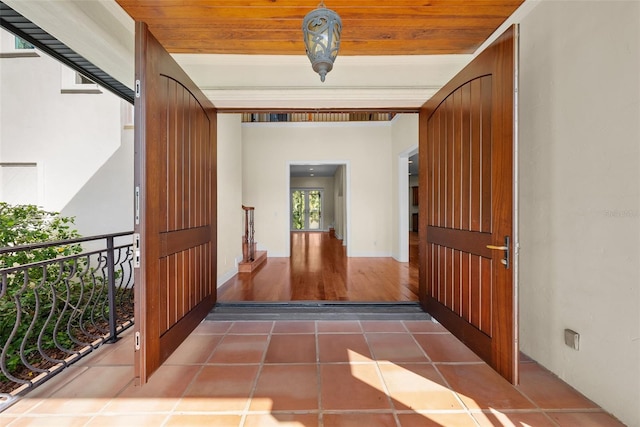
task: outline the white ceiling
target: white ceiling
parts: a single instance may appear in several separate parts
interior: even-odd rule
[[[290,165],[290,177],[332,177],[334,176],[339,165],[337,164],[298,164],[294,165]]]
[[[306,55],[290,56],[173,54],[174,58],[218,108],[296,108],[308,109],[325,108],[418,108],[470,60],[471,55],[356,57],[352,56],[338,57],[332,70],[323,84],[312,69]]]
[[[417,109],[472,59],[473,55],[391,56],[362,57],[338,56],[333,70],[328,75],[325,83],[321,83],[317,74],[312,70],[305,54],[294,56],[175,54],[174,58],[217,107],[223,109],[321,109],[326,108],[343,109],[395,109],[402,108]],[[130,88],[134,87],[134,22],[114,0],[29,0],[3,0],[11,7]],[[528,0],[495,34],[500,33],[539,0]]]

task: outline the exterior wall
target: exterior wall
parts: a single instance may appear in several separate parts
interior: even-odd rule
[[[542,1],[522,20],[520,30],[519,171],[520,207],[520,346],[523,351],[630,426],[640,425],[640,196],[640,1],[599,2],[595,1]],[[576,351],[565,345],[563,332],[567,327],[580,333],[580,349]]]
[[[313,162],[342,163],[347,165],[346,178],[347,190],[345,195],[348,217],[345,227],[347,238],[347,251],[350,256],[391,256],[391,210],[392,200],[389,157],[391,152],[391,125],[387,122],[371,122],[367,123],[296,123],[244,124],[242,128],[243,152],[243,203],[256,207],[256,239],[258,246],[266,248],[271,256],[289,256],[289,164]]]
[[[121,100],[122,113],[121,144],[112,156],[101,166],[92,175],[61,211],[61,215],[75,217],[75,224],[80,233],[86,236],[104,234],[123,231],[132,231],[134,227],[134,182],[133,178],[134,164],[134,147],[133,106]]]
[[[0,163],[27,163],[36,165],[35,186],[24,180],[17,179],[0,184],[0,199],[18,203],[33,203],[51,211],[61,211],[66,215],[77,216],[76,225],[81,234],[86,235],[132,230],[132,189],[133,165],[132,130],[124,128],[122,102],[119,98],[95,85],[75,86],[75,72],[35,49],[37,57],[0,57]],[[0,53],[14,53],[14,35],[0,29]],[[100,93],[82,93],[78,90],[92,90]],[[61,93],[64,88],[70,93]]]
[[[335,210],[334,177],[299,177],[299,178],[290,178],[290,188],[317,189],[323,189],[322,208],[322,226],[324,231],[328,231],[329,227],[335,226],[336,211]]]
[[[218,114],[217,129],[217,178],[218,182],[217,191],[218,208],[217,239],[217,266],[218,270],[217,285],[221,285],[236,274],[238,270],[237,263],[242,260],[242,237],[244,233],[244,212],[242,208],[242,155],[241,132],[241,114]]]

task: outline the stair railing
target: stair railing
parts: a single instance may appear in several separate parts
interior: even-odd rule
[[[254,238],[255,231],[254,228],[254,209],[256,208],[242,205],[242,209],[244,210],[244,218],[245,230],[243,238],[243,262],[251,262],[255,260],[256,244]]]

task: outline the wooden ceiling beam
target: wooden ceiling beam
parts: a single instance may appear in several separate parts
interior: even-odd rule
[[[363,31],[374,31],[378,29],[397,28],[410,29],[443,30],[470,31],[492,27],[503,22],[501,18],[465,18],[445,19],[433,17],[425,17],[421,18],[417,17],[411,20],[371,19],[361,19],[343,20],[343,31],[356,28],[360,34]],[[165,19],[153,21],[153,28],[158,29],[181,32],[230,29],[235,30],[241,29],[252,30],[292,30],[301,31],[301,20],[293,19],[277,19],[273,20],[259,19],[248,20],[240,18],[232,19],[195,18],[190,20]]]
[[[434,55],[457,54],[472,54],[479,45],[464,46],[436,44],[428,40],[418,42],[414,40],[407,46],[407,41],[401,40],[390,40],[383,42],[362,41],[358,42],[345,42],[341,44],[339,56],[351,56],[364,55],[368,56],[387,55]],[[244,54],[265,55],[301,55],[306,51],[301,41],[284,41],[275,43],[271,41],[243,41],[231,40],[226,42],[215,42],[199,45],[193,44],[187,45],[166,43],[165,48],[171,53],[233,54],[240,52]]]
[[[420,0],[389,0],[372,5],[370,0],[330,0],[327,6],[339,13],[343,22],[343,29],[340,55],[416,55],[473,53],[486,39],[525,0]],[[166,49],[173,53],[283,54],[288,55],[304,53],[301,31],[302,18],[318,5],[318,0],[116,0],[136,20],[144,21]]]
[[[427,40],[437,44],[445,44],[451,46],[463,44],[475,43],[480,38],[485,37],[492,32],[487,29],[476,29],[462,32],[451,29],[446,31],[440,30],[409,28],[389,28],[382,32],[376,29],[365,28],[358,32],[352,31],[343,31],[343,43],[360,42],[369,42],[375,37],[381,42],[396,40],[412,41]],[[222,42],[231,41],[241,42],[246,41],[269,41],[275,43],[294,41],[301,41],[302,30],[258,30],[209,28],[207,29],[180,29],[176,31],[170,31],[172,43],[188,45],[194,42],[202,42],[208,40],[214,40]],[[167,30],[153,28],[152,31],[155,36],[165,37],[169,38]]]
[[[301,22],[305,15],[313,9],[303,8],[233,7],[195,7],[173,8],[141,8],[136,6],[125,9],[133,18],[149,22],[165,20],[212,20],[236,18],[243,18],[249,20],[295,19]],[[346,7],[334,10],[339,14],[342,20],[359,19],[408,20],[420,18],[461,19],[468,18],[476,19],[491,18],[503,18],[509,16],[508,11],[514,12],[514,8],[499,6],[501,7],[471,8],[464,7],[439,10],[429,8],[411,7],[402,8],[388,7]]]

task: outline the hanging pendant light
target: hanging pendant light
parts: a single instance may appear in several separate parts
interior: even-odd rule
[[[308,13],[304,18],[302,26],[307,56],[311,62],[313,70],[319,74],[322,82],[325,81],[326,74],[332,70],[334,61],[338,53],[340,42],[340,38],[342,25],[341,20],[337,13],[332,10],[326,8],[323,1],[321,1],[318,8]]]

